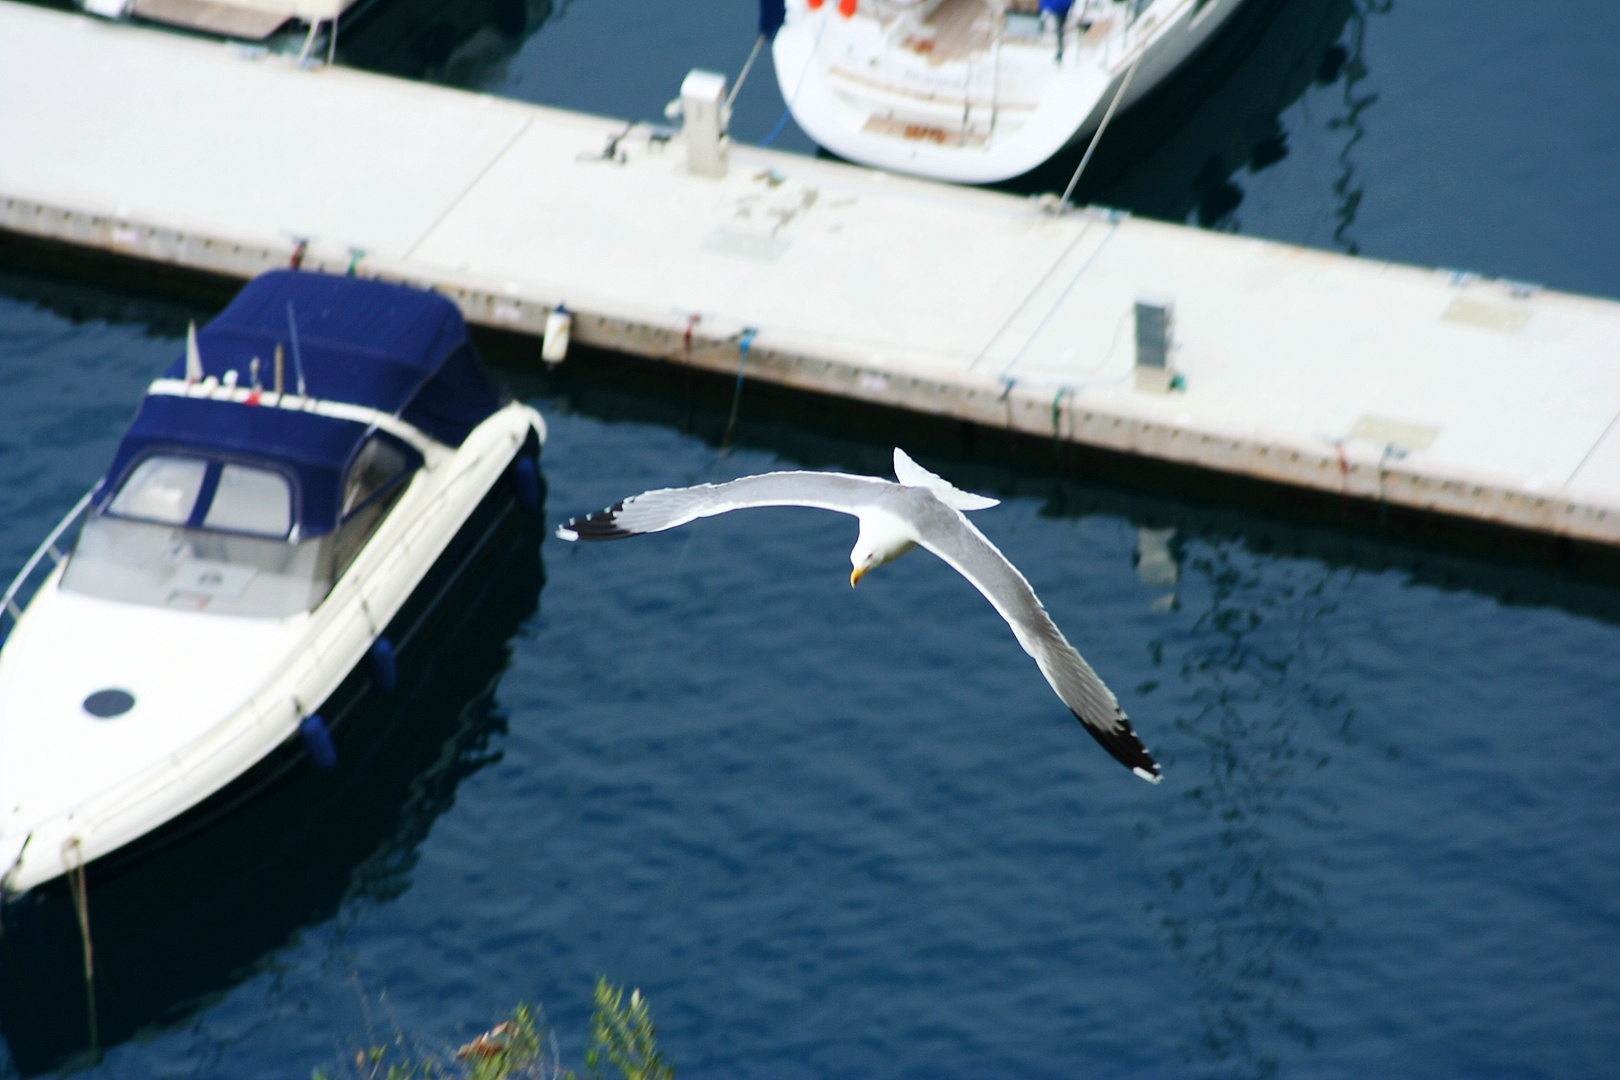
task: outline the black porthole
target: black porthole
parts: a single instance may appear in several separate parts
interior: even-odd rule
[[[95,717],[105,719],[119,716],[129,711],[135,704],[135,697],[126,691],[118,689],[105,689],[93,693],[86,697],[82,704],[84,711]]]

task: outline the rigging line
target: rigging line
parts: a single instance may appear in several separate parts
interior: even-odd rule
[[[1133,60],[1089,145],[1060,200],[1060,206],[1066,207],[1080,177],[1090,160],[1117,107],[1120,103],[1146,51],[1145,42]]]
[[[1620,412],[1617,412],[1610,420],[1602,432],[1563,482],[1564,487],[1571,484],[1593,455],[1604,442],[1620,420]]]
[[[764,34],[760,34],[756,39],[743,68],[725,101],[724,106],[726,110],[730,110],[750,72],[766,39]]]
[[[827,21],[824,15],[818,25],[811,52],[801,72],[792,95],[788,98],[783,116],[763,142],[759,144],[760,148],[767,148],[790,119],[793,105],[796,101],[818,53],[820,40]]]
[[[1064,262],[1089,231],[1089,227],[1082,227],[1071,242],[1051,264],[1039,280],[1027,292],[1024,297],[990,337],[968,365],[970,372],[988,354],[990,350]]]
[[[399,258],[408,259],[415,251],[451,214],[497,165],[531,126],[535,118],[531,115],[523,122],[506,143],[484,166],[478,173],[410,245]]]
[[[1101,253],[1118,229],[1117,220],[1111,226],[1100,242],[1090,253],[1058,297],[1015,355],[1007,362],[999,376],[1001,381],[1008,382],[1008,374],[1024,355],[1046,327],[1074,287]]]

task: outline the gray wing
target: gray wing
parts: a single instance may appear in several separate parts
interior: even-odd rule
[[[1095,739],[1115,758],[1143,778],[1156,783],[1162,778],[1160,767],[1141,744],[1113,693],[1061,633],[1022,574],[962,513],[931,497],[920,500],[908,493],[906,515],[916,529],[919,543],[943,559],[972,583],[1008,622],[1022,646],[1036,661],[1047,681]]]
[[[784,471],[746,477],[724,483],[655,490],[639,494],[596,513],[569,520],[558,528],[557,535],[566,540],[601,541],[666,530],[694,520],[744,508],[770,506],[806,506],[853,514],[878,503],[887,489],[899,488],[897,484],[876,478],[824,472]]]

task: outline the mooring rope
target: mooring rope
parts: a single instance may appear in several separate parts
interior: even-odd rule
[[[1067,206],[1080,177],[1090,160],[1117,107],[1120,103],[1146,50],[1144,45],[1133,60],[1089,145],[1059,202],[1060,209]]]
[[[87,886],[82,843],[75,837],[64,846],[64,854],[72,852],[73,860],[67,871],[67,878],[81,938],[83,952],[89,1038],[92,1058],[98,1056],[99,1042],[97,1011],[94,990],[93,950],[88,912]]]
[[[754,63],[766,40],[766,36],[762,34],[757,37],[753,46],[737,80],[725,101],[725,109],[730,110],[749,74]]]
[[[738,419],[741,393],[743,387],[746,361],[749,349],[757,333],[755,329],[749,328],[744,330],[739,340],[739,363],[729,419],[720,447],[722,457],[727,453],[734,428]]]

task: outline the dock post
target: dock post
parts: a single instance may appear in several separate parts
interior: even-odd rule
[[[727,148],[726,81],[724,75],[695,68],[685,78],[681,87],[680,98],[684,137],[687,145],[689,170],[696,174],[714,177],[723,177],[728,169]]]
[[[1135,331],[1136,339],[1135,388],[1139,391],[1163,394],[1169,393],[1175,376],[1171,355],[1173,305],[1169,298],[1151,294],[1141,294],[1135,300]]]

